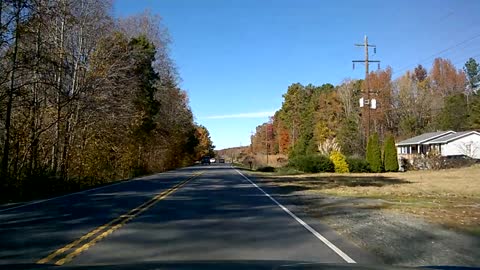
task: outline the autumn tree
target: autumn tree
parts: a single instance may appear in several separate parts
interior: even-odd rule
[[[392,83],[391,79],[392,71],[389,67],[384,70],[380,70],[375,72],[371,72],[363,83],[362,88],[363,92],[370,91],[370,99],[376,99],[376,109],[371,109],[366,106],[362,114],[364,121],[364,126],[369,124],[365,122],[367,118],[364,114],[367,114],[370,110],[370,121],[371,131],[378,133],[382,139],[386,132],[390,132],[395,129],[397,123],[396,122],[393,116],[392,103]]]
[[[25,199],[57,192],[65,192],[135,175],[166,170],[190,164],[205,150],[213,152],[211,140],[202,140],[189,107],[187,94],[178,85],[179,78],[168,52],[169,37],[158,16],[147,13],[118,20],[111,16],[111,0],[89,0],[33,1],[23,0],[19,1],[0,1],[0,66],[0,131],[4,134],[0,139],[2,154],[2,180],[0,192],[3,198]]]
[[[197,155],[194,160],[199,160],[201,157],[206,156],[214,157],[214,146],[210,137],[209,131],[203,126],[198,124],[195,128],[195,137],[198,142],[198,144],[194,147],[196,147],[195,151]]]
[[[328,149],[331,150],[333,149],[338,150],[341,148],[337,141],[337,132],[341,122],[342,110],[341,102],[337,92],[332,84],[324,84],[318,88],[318,93],[314,100],[314,105],[313,110],[315,111],[314,116],[315,120],[313,126],[314,144],[318,152],[321,148],[324,151]]]
[[[276,148],[278,148],[278,153],[283,154],[288,154],[291,145],[290,140],[290,133],[284,122],[280,117],[279,115],[279,111],[277,111],[274,116],[274,139],[276,142]]]
[[[299,138],[300,128],[303,120],[301,116],[302,110],[307,102],[306,98],[306,94],[303,85],[297,83],[289,86],[287,90],[286,94],[283,95],[284,101],[280,110],[279,113],[280,120],[284,123],[286,128],[289,130],[290,138],[291,148],[294,149],[298,139]]]
[[[399,137],[404,138],[415,136],[424,132],[431,121],[431,110],[430,106],[431,98],[431,93],[428,84],[428,80],[426,76],[427,71],[420,65],[415,68],[414,73],[407,72],[402,76],[393,82],[393,98],[395,101],[393,107],[392,115],[397,119],[399,129],[392,134],[397,134]]]
[[[426,69],[420,64],[416,67],[415,68],[413,74],[413,79],[417,82],[423,82],[427,79],[428,73]]]
[[[443,109],[448,96],[458,94],[463,94],[465,91],[465,75],[462,70],[457,70],[450,60],[439,58],[435,58],[432,68],[429,75],[430,84],[432,93],[430,102],[431,104],[432,115],[438,115]],[[437,117],[433,123],[433,127],[446,126],[440,122],[444,119]]]
[[[435,58],[429,77],[430,79],[432,90],[443,98],[449,95],[461,93],[465,93],[465,79],[466,81],[465,73],[461,70],[457,70],[450,60],[439,58]]]
[[[32,9],[28,7],[28,2],[24,0],[10,1],[0,2],[0,7],[4,12],[0,13],[0,30],[1,37],[0,41],[2,46],[7,51],[1,50],[2,58],[6,59],[3,64],[0,82],[2,83],[1,88],[2,92],[0,96],[5,97],[5,119],[3,129],[2,144],[3,150],[0,169],[0,179],[6,179],[10,177],[10,168],[11,157],[10,152],[12,136],[12,121],[15,98],[19,90],[19,86],[18,79],[20,74],[19,57],[21,53],[20,43],[25,33],[21,26],[31,18]]]
[[[480,129],[480,99],[477,94],[467,95],[466,82],[475,81],[478,67],[473,61],[469,61],[465,71],[457,70],[449,60],[437,58],[429,71],[422,64],[392,80],[392,69],[390,68],[369,73],[366,81],[358,80],[346,80],[336,87],[330,84],[324,84],[320,86],[296,84],[290,85],[283,97],[282,107],[276,113],[273,127],[274,149],[281,153],[288,153],[290,158],[322,154],[328,155],[334,151],[339,151],[348,156],[364,156],[367,151],[367,158],[372,164],[372,170],[381,172],[383,164],[379,142],[384,141],[391,146],[391,139],[402,139],[441,129],[463,130],[469,128]],[[260,125],[252,138],[252,148],[261,151],[266,125]],[[361,110],[358,103],[360,98],[365,96],[366,91],[370,91],[370,99],[376,99],[376,109],[369,109],[367,105]],[[376,134],[369,138],[370,144],[365,145],[366,120],[369,111],[371,131]],[[383,138],[388,134],[394,137]]]
[[[342,111],[340,118],[340,122],[336,132],[337,133],[337,137],[343,153],[347,155],[356,155],[363,156],[365,147],[363,141],[362,133],[360,127],[361,123],[360,114],[360,109],[358,102],[361,96],[361,87],[362,81],[360,80],[355,81],[351,80],[344,80],[341,85],[337,87],[336,91],[341,105]]]

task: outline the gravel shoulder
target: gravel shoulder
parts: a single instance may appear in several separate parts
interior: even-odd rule
[[[380,200],[371,199],[341,198],[329,196],[322,197],[318,195],[312,196],[305,194],[299,196],[305,206],[308,214],[319,219],[341,234],[345,236],[360,246],[365,248],[377,256],[386,264],[409,266],[444,265],[480,266],[480,241],[479,237],[448,229],[438,225],[430,223],[423,219],[406,214],[398,213],[384,209],[384,203]]]
[[[272,188],[274,196],[281,196],[284,200],[289,200],[309,216],[318,220],[327,225],[357,245],[364,248],[370,253],[374,255],[382,262],[389,265],[414,266],[450,265],[459,266],[480,266],[480,237],[474,234],[466,233],[460,230],[448,228],[411,214],[393,210],[390,206],[390,202],[384,199],[341,196],[335,196],[303,188],[275,184],[271,175],[266,179],[255,173],[255,178],[262,184]]]

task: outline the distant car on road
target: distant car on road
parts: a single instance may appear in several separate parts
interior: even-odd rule
[[[215,158],[211,158],[210,161],[211,163],[215,163],[216,161],[216,159]]]
[[[210,157],[206,156],[207,157],[203,157],[201,161],[201,164],[204,165],[210,165],[210,159],[211,161]]]
[[[219,159],[219,163],[225,163],[225,159],[221,158]]]

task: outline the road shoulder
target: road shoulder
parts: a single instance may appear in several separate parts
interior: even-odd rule
[[[301,219],[311,227],[331,242],[337,247],[354,259],[357,263],[364,264],[379,264],[382,262],[378,258],[358,245],[338,233],[323,222],[323,221],[313,217],[307,213],[304,202],[299,194],[285,194],[283,189],[278,187],[266,184],[254,175],[249,173],[246,171],[240,171],[248,178],[269,194],[276,200]]]
[[[474,266],[480,265],[480,241],[479,237],[452,230],[411,215],[393,212],[382,208],[382,200],[374,199],[339,197],[318,193],[310,193],[305,190],[286,187],[276,186],[273,181],[263,181],[261,177],[257,177],[252,174],[247,174],[250,178],[276,198],[286,205],[294,212],[324,233],[328,234],[328,228],[335,233],[328,238],[340,240],[338,245],[348,249],[349,243],[342,243],[342,237],[334,236],[339,234],[354,243],[355,246],[379,262],[391,265],[414,266],[443,265]],[[353,248],[351,252],[356,252]]]

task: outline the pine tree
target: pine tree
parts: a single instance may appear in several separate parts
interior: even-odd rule
[[[398,164],[397,153],[393,136],[389,135],[386,139],[384,143],[383,150],[384,155],[383,153],[384,161],[383,159],[384,167],[386,172],[394,172],[398,171],[399,167]]]
[[[370,136],[367,146],[367,160],[370,166],[371,171],[374,172],[382,172],[383,168],[381,156],[381,150],[380,145],[379,138],[377,133],[374,133],[374,134]]]
[[[480,77],[480,64],[478,64],[474,58],[469,58],[469,59],[465,64],[463,69],[467,78],[468,84],[471,90],[474,91],[479,87]]]
[[[438,129],[443,130],[449,130],[462,131],[468,129],[468,116],[469,116],[466,96],[462,93],[450,95],[444,98],[444,106],[437,118],[437,125]]]
[[[471,100],[470,107],[469,124],[469,128],[472,129],[476,130],[480,130],[480,90],[478,93],[474,94]]]

